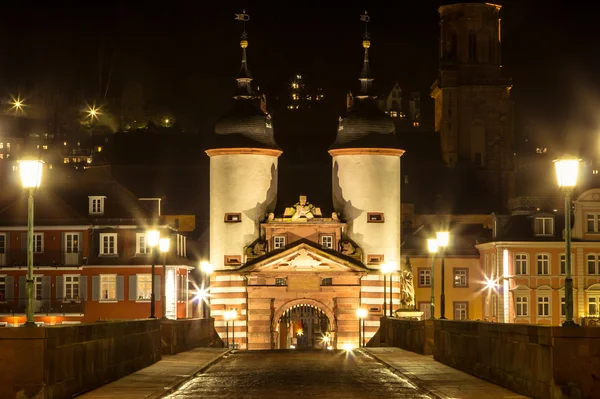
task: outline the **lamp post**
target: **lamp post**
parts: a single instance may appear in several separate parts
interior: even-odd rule
[[[34,319],[34,306],[35,298],[33,274],[33,238],[34,206],[34,190],[40,186],[41,182],[43,163],[41,160],[33,158],[31,159],[24,159],[19,161],[20,176],[23,188],[28,189],[28,203],[27,234],[27,271],[26,290],[27,296],[26,319],[25,326],[36,326]]]
[[[229,347],[229,320],[233,321],[236,317],[238,313],[234,310],[224,311],[224,317],[226,321],[226,345],[228,349]],[[234,340],[235,342],[234,331],[232,331],[233,335],[233,339],[232,340],[235,347]],[[234,329],[234,324],[233,327]]]
[[[434,273],[435,259],[435,255],[438,250],[438,244],[437,239],[427,239],[428,252],[432,255],[431,276],[431,286],[430,309],[430,319],[435,319],[434,314],[435,308],[434,285]]]
[[[563,191],[565,195],[565,231],[564,235],[565,243],[565,294],[566,316],[563,326],[577,326],[573,319],[573,283],[571,269],[571,196],[574,188],[577,182],[577,178],[580,160],[574,157],[566,156],[554,161],[558,185]]]
[[[362,325],[362,347],[365,347],[365,319],[367,316],[367,310],[363,308],[359,308],[356,310],[357,316],[359,319],[359,345],[357,346],[361,347],[361,323]]]
[[[201,283],[205,292],[208,292],[210,285],[210,276],[214,270],[213,265],[206,261],[202,261],[200,265],[202,279]],[[201,304],[202,308],[202,318],[210,316],[210,307],[203,300]],[[207,284],[205,286],[205,275],[207,276],[206,280]],[[205,305],[208,309],[208,312],[205,311]]]
[[[163,255],[163,274],[161,292],[161,299],[162,319],[166,319],[166,266],[167,254],[170,248],[170,238],[161,238],[159,241],[159,250]]]
[[[152,264],[151,269],[151,287],[150,314],[149,318],[155,318],[155,289],[154,291],[155,283],[155,247],[159,244],[160,234],[158,230],[150,230],[146,232],[147,245],[150,247],[151,251]]]
[[[395,262],[389,261],[384,263],[381,267],[381,271],[384,275],[384,296],[383,311],[383,315],[386,316],[386,302],[387,276],[390,275],[390,291],[389,312],[389,316],[392,316],[392,279],[391,274],[395,269]]]
[[[445,269],[444,260],[445,250],[449,243],[449,232],[445,231],[441,231],[436,234],[437,245],[441,248],[441,284],[440,319],[446,319],[445,314]]]

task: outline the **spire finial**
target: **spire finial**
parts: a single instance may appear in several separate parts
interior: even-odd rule
[[[363,67],[359,79],[361,83],[361,89],[360,91],[361,95],[365,96],[369,95],[369,90],[373,80],[371,77],[369,60],[368,55],[368,50],[371,44],[370,39],[369,41],[370,36],[368,32],[368,25],[370,18],[367,11],[365,10],[364,14],[360,15],[360,20],[365,23],[365,31],[363,35],[363,40],[362,44],[364,49],[364,58]]]
[[[235,14],[235,20],[243,21],[243,28],[241,36],[240,45],[242,49],[242,56],[241,67],[237,77],[238,87],[236,98],[247,98],[252,97],[253,93],[252,92],[251,83],[252,77],[248,68],[247,62],[246,49],[248,46],[248,36],[246,30],[246,23],[250,18],[245,9],[244,9],[241,14]]]

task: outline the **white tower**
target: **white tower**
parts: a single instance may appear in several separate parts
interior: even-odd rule
[[[273,211],[276,203],[278,172],[278,158],[282,152],[275,141],[271,117],[259,108],[259,100],[253,92],[251,85],[252,78],[247,66],[246,51],[248,43],[245,31],[240,42],[242,50],[242,64],[237,79],[238,85],[233,109],[216,123],[214,139],[206,153],[210,158],[210,261],[216,269],[231,269],[239,267],[244,261],[244,248],[260,237],[259,227],[260,218]],[[239,14],[243,19],[245,14]]]
[[[347,223],[346,236],[363,249],[363,262],[368,266],[376,265],[391,260],[400,263],[401,200],[400,193],[400,158],[404,152],[396,147],[395,138],[395,128],[391,119],[377,107],[376,97],[371,94],[372,81],[369,64],[368,51],[370,44],[367,32],[363,41],[364,53],[363,68],[359,79],[361,83],[360,93],[349,107],[346,118],[340,119],[336,140],[329,151],[333,158],[332,187],[334,208]],[[365,13],[362,20],[367,22],[368,18]]]

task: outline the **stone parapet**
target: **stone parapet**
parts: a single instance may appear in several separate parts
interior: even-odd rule
[[[171,355],[199,347],[224,347],[225,345],[215,331],[213,318],[193,318],[195,319],[161,320],[160,326],[162,346],[162,354]]]

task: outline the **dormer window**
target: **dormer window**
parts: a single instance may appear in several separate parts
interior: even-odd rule
[[[89,214],[92,215],[99,215],[104,214],[104,210],[105,196],[89,196]]]
[[[536,235],[541,236],[550,236],[554,234],[553,228],[554,228],[553,224],[554,220],[552,217],[535,217],[535,223],[534,227]]]

